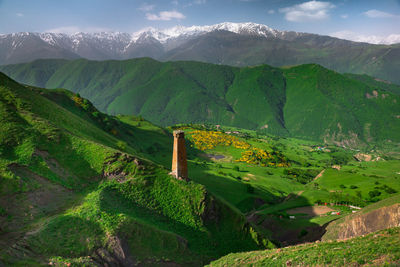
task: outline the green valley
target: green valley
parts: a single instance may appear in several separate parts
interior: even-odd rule
[[[11,65],[4,68],[20,81],[50,88],[68,88],[75,92],[62,89],[45,89],[19,83],[0,73],[0,263],[7,265],[137,266],[268,265],[278,264],[325,265],[398,263],[398,228],[382,230],[396,225],[400,184],[399,87],[370,77],[350,74],[343,75],[313,64],[282,68],[274,68],[266,65],[249,68],[237,68],[192,62],[174,62],[162,63],[146,58],[137,60],[96,62],[90,61],[41,60],[25,65]],[[178,180],[169,175],[172,159],[172,130],[185,131],[190,182]],[[391,219],[370,223],[369,217],[388,211],[381,208],[390,208]],[[353,221],[365,223],[365,229],[352,228]],[[391,244],[374,251],[371,246],[386,242]],[[349,253],[331,252],[349,248]],[[349,241],[331,240],[355,237]],[[363,248],[368,248],[370,253],[361,253]],[[380,230],[376,234],[356,237]],[[293,246],[314,241],[319,243]]]
[[[337,267],[400,266],[400,0],[376,1],[275,0],[271,1],[249,0],[138,0],[128,1],[88,0],[56,1],[0,0],[0,267],[198,267],[205,266]]]

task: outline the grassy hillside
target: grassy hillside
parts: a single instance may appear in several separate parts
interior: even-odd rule
[[[343,241],[324,242],[308,244],[272,250],[248,252],[235,254],[230,254],[216,261],[207,266],[291,266],[321,266],[350,266],[354,265],[359,266],[397,266],[400,262],[400,256],[398,248],[400,244],[400,230],[398,227],[370,234],[366,236]]]
[[[342,266],[346,265],[369,266],[384,266],[382,265],[397,266],[400,262],[400,256],[398,247],[400,243],[400,228],[398,228],[400,195],[399,194],[370,205],[353,213],[338,219],[329,224],[321,242],[312,243],[270,250],[239,253],[233,253],[213,262],[208,266],[244,266],[297,265],[303,266],[306,265]],[[350,228],[358,228],[359,232],[354,235],[338,239],[338,234],[342,234],[346,230],[345,223]],[[356,220],[362,217],[365,218],[361,220]],[[367,218],[369,213],[371,218]]]
[[[400,147],[394,142],[378,147],[370,146],[357,150],[337,144],[325,145],[323,141],[312,141],[272,135],[258,131],[206,124],[186,124],[162,128],[154,125],[140,117],[125,115],[112,116],[101,113],[87,100],[78,94],[60,89],[50,90],[21,85],[1,73],[0,101],[0,262],[9,265],[59,264],[92,265],[96,263],[122,265],[202,265],[229,253],[283,246],[318,240],[323,234],[327,224],[352,212],[349,204],[363,207],[381,200],[388,201],[396,192],[400,192],[399,171]],[[349,104],[344,99],[332,95],[336,90],[322,81],[342,87],[331,72],[315,65],[306,65],[282,70],[264,66],[254,68],[222,70],[217,66],[209,71],[226,77],[225,84],[204,83],[212,89],[214,99],[234,101],[231,107],[256,116],[254,108],[234,99],[235,95],[251,99],[255,106],[258,99],[272,97],[268,107],[257,107],[276,115],[268,117],[270,125],[281,125],[282,121],[275,118],[294,111],[287,108],[289,90],[295,97],[307,99],[307,95],[296,95],[295,84],[305,80],[307,72],[321,78],[320,83],[304,86],[303,91],[320,96],[322,104],[329,105],[327,98],[337,99],[344,106]],[[172,129],[184,129],[186,137],[190,183],[179,181],[167,175],[172,161]],[[390,248],[367,256],[355,253],[350,261],[367,262],[384,253],[391,263],[394,252]],[[335,259],[333,255],[315,262],[322,264],[340,264],[348,254]],[[363,101],[375,101],[376,112],[385,112],[376,96]],[[360,95],[365,82],[351,80]],[[182,63],[181,67],[188,71],[198,63]],[[248,84],[258,85],[247,91],[239,90]],[[191,80],[203,75],[192,70]],[[286,262],[297,251],[281,257]],[[354,246],[354,251],[361,249],[361,241]],[[165,70],[172,76],[170,66],[164,66]],[[285,83],[285,91],[278,89]],[[332,249],[323,245],[323,251]],[[345,126],[346,118],[339,121]],[[304,264],[313,264],[311,259]],[[219,90],[223,86],[229,91]],[[266,83],[269,89],[263,90]]]
[[[260,133],[276,134],[335,143],[353,147],[368,143],[396,142],[400,141],[400,105],[399,86],[365,76],[343,75],[314,64],[283,68],[274,68],[266,65],[240,68],[196,62],[169,62],[163,63],[147,58],[122,61],[104,61],[100,62],[84,60],[67,61],[51,60],[41,60],[26,64],[4,66],[0,69],[20,82],[52,88],[66,88],[91,100],[98,109],[111,114],[139,115],[154,123],[164,126],[180,123],[207,123],[227,125],[256,130]]]
[[[317,65],[309,64],[285,69],[287,98],[284,113],[287,128],[296,133],[296,136],[321,138],[325,141],[339,141],[348,146],[355,145],[360,139],[369,142],[376,140],[388,140],[395,136],[389,134],[400,130],[400,121],[396,116],[399,110],[397,95],[392,93],[385,87],[378,88],[375,84],[362,83],[356,80],[349,79],[338,73],[322,68]]]
[[[190,125],[180,125],[179,128],[184,130],[190,145],[188,166],[191,179],[206,186],[207,190],[228,202],[244,213],[255,226],[273,239],[275,243],[282,246],[319,240],[324,233],[327,224],[352,212],[348,205],[365,206],[390,197],[400,190],[399,181],[399,147],[393,145],[389,150],[359,151],[334,145],[324,146],[322,143],[297,139],[263,135],[253,131],[222,126],[217,130],[216,126]],[[153,158],[168,167],[171,161],[162,156],[164,149],[160,147],[152,152]],[[368,161],[356,161],[359,154],[365,155]],[[290,219],[291,215],[295,216],[296,220]]]
[[[328,240],[345,239],[350,237],[357,236],[384,229],[386,228],[398,226],[400,222],[399,209],[400,211],[400,195],[396,195],[391,197],[370,205],[351,215],[338,219],[327,227],[326,231],[321,240]]]
[[[235,66],[254,66],[262,64],[268,64],[277,67],[310,63],[315,63],[336,71],[344,73],[366,74],[400,84],[400,80],[398,76],[400,48],[400,44],[386,45],[375,45],[348,41],[330,37],[310,34],[298,34],[294,32],[285,32],[283,38],[286,40],[253,36],[239,35],[226,31],[218,31],[205,34],[167,52],[161,59],[173,61],[180,60],[190,60]]]
[[[240,251],[272,246],[268,240],[259,235],[243,216],[228,204],[208,192],[204,186],[197,183],[179,181],[168,175],[168,169],[144,158],[153,158],[147,149],[153,146],[149,136],[161,142],[165,139],[171,140],[172,136],[166,131],[140,119],[112,117],[101,113],[89,102],[78,95],[62,90],[48,90],[21,85],[0,73],[0,223],[0,262],[7,265],[29,265],[57,263],[90,264],[100,263],[105,264],[181,264],[200,265],[232,251]],[[139,128],[132,126],[133,122],[144,124]]]

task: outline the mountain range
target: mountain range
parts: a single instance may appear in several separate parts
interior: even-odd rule
[[[347,72],[359,74],[365,74],[400,84],[400,79],[396,73],[400,66],[400,45],[376,45],[365,43],[360,43],[314,34],[275,30],[265,25],[253,23],[224,23],[208,26],[176,27],[164,30],[157,30],[153,28],[148,28],[133,34],[116,32],[63,34],[59,33],[17,33],[0,35],[0,65],[34,61],[35,59],[46,58],[73,59],[84,58],[93,60],[124,59],[143,57],[149,57],[162,61],[193,60],[211,63],[238,66],[251,66],[265,64],[280,66],[310,63],[316,63],[328,68],[341,72]]]
[[[22,83],[48,88],[65,88],[89,99],[102,111],[111,114],[119,114],[140,115],[154,123],[165,126],[181,123],[207,123],[227,125],[256,130],[261,132],[337,143],[349,146],[381,141],[396,142],[400,141],[400,87],[365,75],[341,74],[316,64],[310,64],[281,68],[264,65],[253,67],[236,67],[189,61],[161,62],[148,58],[141,58],[122,61],[56,60],[38,60],[30,63],[4,66],[0,66],[0,70]]]

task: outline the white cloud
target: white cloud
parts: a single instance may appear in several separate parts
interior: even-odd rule
[[[341,15],[341,18],[346,19],[348,18],[348,14],[345,14]]]
[[[295,22],[312,21],[321,20],[329,18],[329,10],[336,6],[329,2],[313,1],[305,2],[301,4],[295,5],[288,7],[279,9],[279,12],[284,13],[286,20]]]
[[[269,9],[267,13],[270,14],[274,14],[275,12],[275,10],[271,9],[270,10]]]
[[[155,5],[152,5],[144,3],[141,7],[138,8],[138,10],[145,12],[146,12],[150,11],[154,9]]]
[[[370,10],[369,10],[363,13],[366,16],[370,18],[389,18],[400,17],[400,16],[392,14],[378,10],[374,9]]]
[[[186,7],[190,7],[194,5],[199,5],[206,4],[207,0],[195,0],[193,1],[188,3],[183,6]]]
[[[45,31],[45,32],[58,33],[62,33],[71,34],[79,32],[82,32],[81,28],[74,26],[65,26],[63,27],[53,28]]]
[[[25,15],[22,13],[16,13],[16,16],[19,17],[23,17]]]
[[[180,12],[172,10],[174,11],[162,11],[157,14],[150,13],[146,13],[146,18],[149,20],[156,20],[169,21],[173,19],[183,19],[187,17]]]
[[[359,34],[354,32],[345,30],[346,31],[342,31],[331,33],[330,36],[338,38],[343,39],[359,42],[363,42],[375,44],[391,44],[400,43],[400,34],[391,34],[386,36],[366,35]]]
[[[179,5],[179,4],[178,0],[173,0],[171,3],[174,5]]]
[[[89,33],[98,32],[108,32],[112,31],[112,30],[108,28],[92,27],[85,27],[83,28],[75,26],[65,26],[63,27],[54,28],[46,30],[45,31],[45,32],[58,33],[73,34],[79,32],[91,32]]]

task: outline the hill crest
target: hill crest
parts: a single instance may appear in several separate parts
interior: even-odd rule
[[[91,100],[100,110],[113,114],[131,114],[140,115],[154,123],[165,126],[180,123],[208,123],[234,126],[256,130],[262,132],[318,140],[353,147],[369,142],[394,141],[399,140],[400,122],[397,117],[400,113],[398,104],[400,88],[398,86],[359,76],[344,75],[315,64],[300,65],[291,67],[277,68],[266,65],[242,68],[188,61],[168,62],[163,63],[148,58],[120,61],[90,61],[82,59],[73,61],[57,60],[39,60],[31,63],[5,66],[0,69],[20,82],[50,88],[67,88]]]

